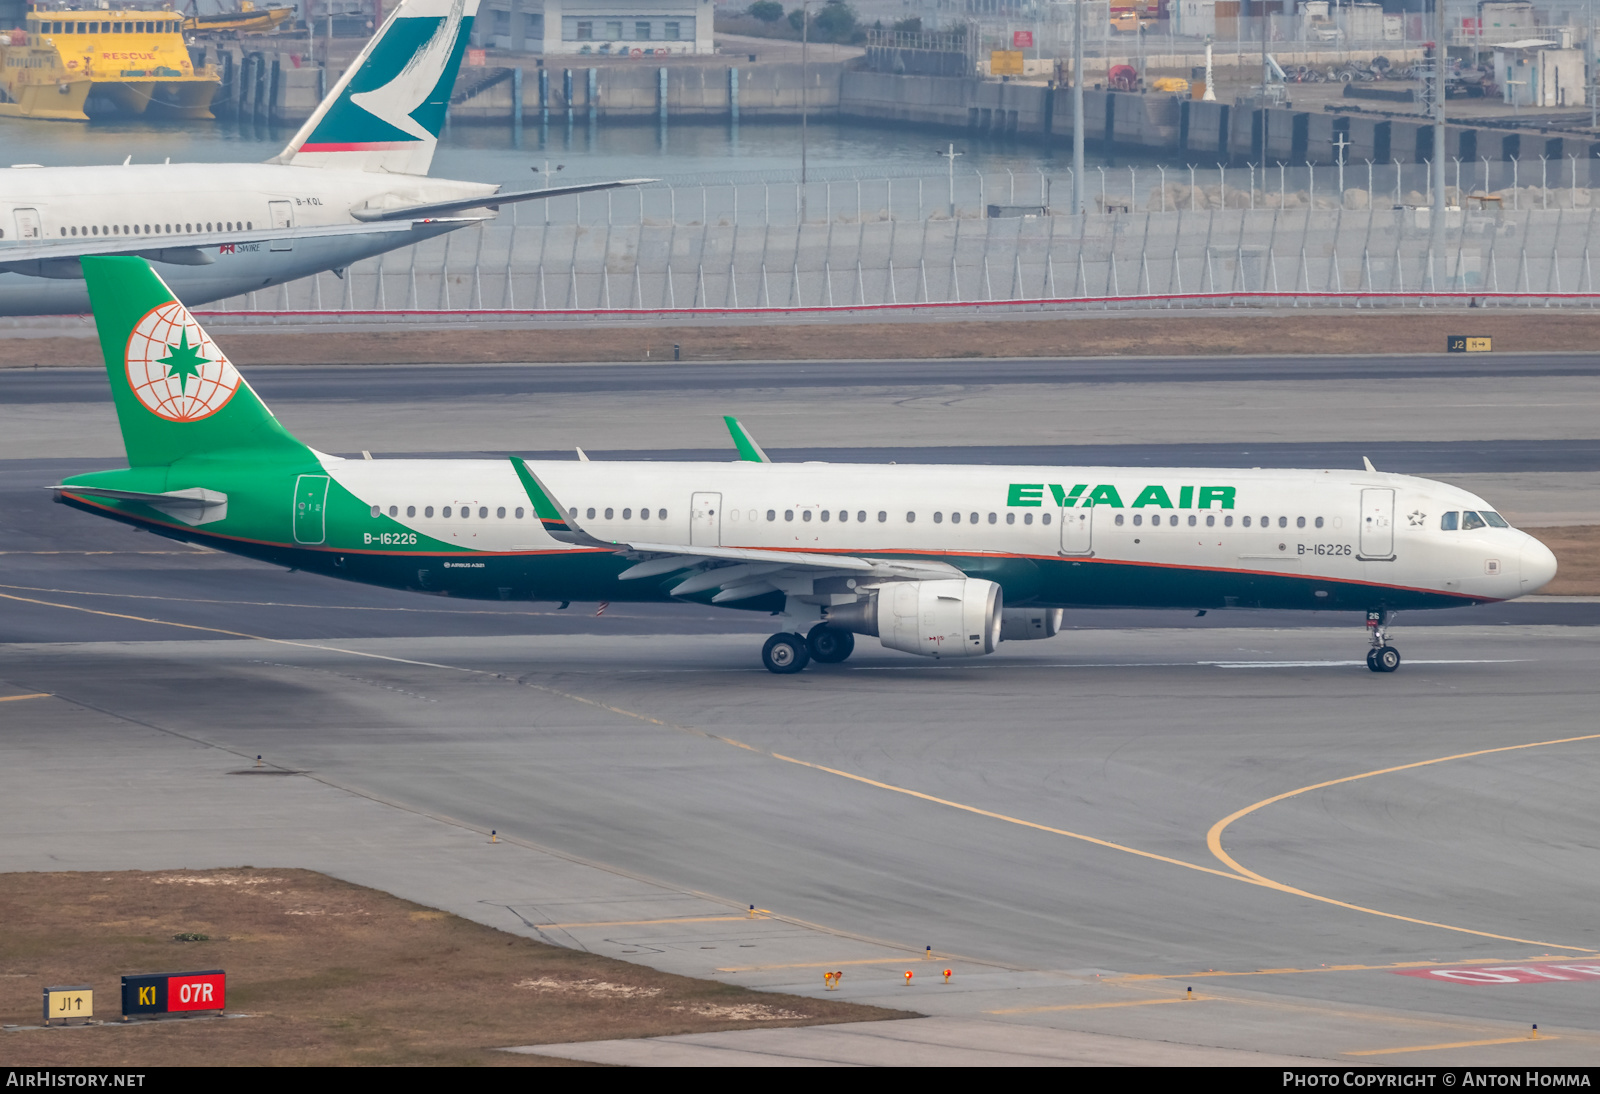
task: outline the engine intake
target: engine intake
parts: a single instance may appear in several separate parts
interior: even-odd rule
[[[984,579],[954,578],[886,583],[854,603],[827,608],[824,619],[830,626],[877,637],[884,647],[934,658],[980,656],[994,652],[1001,639],[1003,599],[1000,585]]]

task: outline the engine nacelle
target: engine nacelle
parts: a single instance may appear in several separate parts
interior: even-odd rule
[[[1006,608],[1002,614],[1001,641],[1035,640],[1052,637],[1060,631],[1064,613],[1064,609],[1026,608]]]
[[[887,583],[853,604],[830,607],[824,617],[830,625],[858,633],[877,636],[884,647],[937,658],[979,656],[994,652],[1000,642],[1003,611],[1003,594],[997,583],[982,579],[956,578]]]

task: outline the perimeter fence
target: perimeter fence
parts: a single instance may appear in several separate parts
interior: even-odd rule
[[[210,306],[220,312],[643,312],[1122,301],[1131,307],[1203,295],[1209,301],[1249,293],[1258,305],[1307,297],[1355,303],[1429,294],[1482,294],[1488,302],[1584,303],[1595,291],[1591,253],[1600,249],[1600,191],[1588,188],[1589,161],[1481,162],[1447,164],[1448,209],[1438,224],[1426,200],[1432,168],[1427,163],[1328,167],[1104,168],[1089,171],[1086,214],[1070,215],[1071,178],[1042,172],[757,182],[662,186],[588,194],[507,207],[500,218],[348,267]]]

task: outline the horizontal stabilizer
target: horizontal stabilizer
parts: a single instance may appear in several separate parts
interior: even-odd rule
[[[202,488],[193,488],[163,493],[135,491],[100,487],[68,485],[62,484],[47,488],[58,492],[84,496],[143,503],[192,527],[225,518],[227,514],[228,496],[224,493]]]
[[[445,215],[483,208],[496,209],[502,205],[651,183],[660,180],[640,178],[522,191],[500,192],[483,196],[407,206],[391,209],[356,209],[351,213],[356,219],[366,222],[392,221]]]

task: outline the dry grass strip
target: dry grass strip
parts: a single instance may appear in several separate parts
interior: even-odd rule
[[[670,361],[674,344],[681,345],[684,361],[908,359],[1027,357],[1303,355],[1443,353],[1448,335],[1491,336],[1497,353],[1591,352],[1600,332],[1600,313],[1559,308],[1537,313],[1492,310],[1463,311],[1364,312],[1351,309],[1338,313],[1216,315],[1212,313],[1150,311],[1109,316],[977,320],[960,318],[868,323],[847,316],[796,324],[775,317],[772,322],[681,324],[663,327],[640,323],[559,328],[497,329],[492,316],[472,325],[469,337],[460,330],[392,329],[314,332],[230,331],[220,337],[230,358],[238,365],[438,363],[537,363]],[[0,368],[102,364],[94,338],[0,337]]]
[[[561,1061],[492,1051],[502,1046],[907,1017],[904,1013],[834,1001],[763,992],[689,978],[516,936],[311,871],[242,868],[232,870],[90,873],[15,873],[0,877],[0,1023],[38,1026],[43,985],[91,984],[99,1019],[118,1019],[120,974],[223,968],[228,972],[228,1010],[252,1016],[234,1020],[171,1020],[87,1028],[0,1032],[0,1060],[11,1066],[474,1064],[540,1066]],[[177,942],[175,934],[207,934],[208,942]]]

